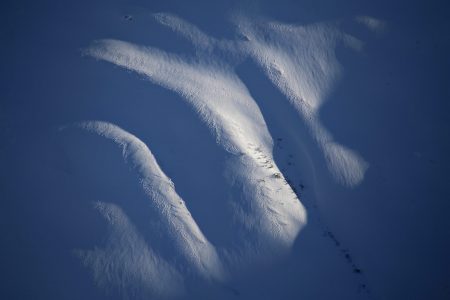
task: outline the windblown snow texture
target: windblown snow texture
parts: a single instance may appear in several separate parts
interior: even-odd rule
[[[168,240],[175,245],[173,251],[180,254],[201,276],[221,281],[225,278],[222,262],[226,265],[227,273],[242,269],[249,262],[267,261],[284,254],[289,249],[306,220],[305,211],[274,161],[273,152],[274,143],[257,104],[234,70],[236,66],[236,60],[216,59],[210,52],[217,48],[225,52],[231,52],[235,56],[249,56],[255,59],[267,76],[289,100],[304,120],[322,152],[332,175],[344,185],[354,186],[363,180],[366,164],[358,155],[341,145],[337,144],[320,123],[317,113],[322,101],[338,74],[337,62],[334,56],[335,39],[343,36],[335,29],[325,25],[308,28],[287,26],[270,22],[254,25],[256,21],[235,17],[240,33],[247,41],[217,41],[209,37],[194,26],[172,15],[155,14],[156,20],[184,35],[198,48],[202,50],[197,59],[188,59],[156,49],[117,40],[99,40],[85,50],[84,54],[100,59],[139,73],[154,83],[176,92],[191,105],[214,136],[218,144],[231,155],[226,162],[231,170],[231,181],[239,181],[245,191],[236,199],[231,199],[233,224],[239,228],[241,236],[229,246],[219,249],[220,259],[215,248],[205,238],[185,207],[177,207],[181,202],[172,185],[157,178],[165,178],[145,144],[116,126],[100,122],[81,123],[81,127],[113,140],[123,147],[124,158],[130,157],[140,176],[143,187],[154,205],[155,210],[161,210],[161,217]]]
[[[0,159],[2,242],[0,299],[17,299],[447,299],[450,294],[448,211],[448,144],[443,137],[449,129],[445,79],[449,43],[444,32],[449,18],[431,3],[379,1],[362,5],[352,1],[257,1],[144,1],[136,0],[57,3],[51,0],[37,3],[30,1],[1,4],[4,26],[0,26],[4,64],[0,108]]]

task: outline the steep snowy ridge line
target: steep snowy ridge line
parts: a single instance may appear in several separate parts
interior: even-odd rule
[[[190,40],[198,52],[198,58],[187,58],[165,52],[161,50],[112,39],[97,40],[83,54],[114,64],[142,75],[152,82],[176,93],[191,106],[208,128],[219,146],[229,153],[225,160],[225,179],[229,189],[239,191],[240,195],[229,198],[233,218],[232,223],[240,229],[232,245],[217,248],[208,241],[189,212],[176,192],[173,184],[160,168],[147,146],[135,136],[110,123],[95,121],[78,123],[79,127],[98,134],[117,143],[122,149],[125,160],[132,163],[140,178],[142,186],[165,224],[167,235],[188,265],[192,265],[200,276],[220,282],[227,281],[227,277],[250,266],[268,263],[288,253],[300,230],[306,223],[306,212],[288,178],[284,177],[274,160],[273,153],[274,143],[260,109],[245,85],[236,73],[235,68],[246,57],[252,58],[272,82],[286,97],[302,118],[323,156],[330,172],[337,181],[346,186],[353,187],[362,181],[368,164],[353,151],[335,142],[332,136],[322,125],[319,118],[319,110],[339,75],[339,65],[334,53],[338,39],[356,45],[358,41],[326,24],[300,27],[270,22],[261,22],[238,17],[233,20],[239,34],[246,39],[237,41],[219,40],[208,36],[195,26],[175,16],[167,14],[155,14],[154,19]]]
[[[271,22],[253,22],[240,18],[234,18],[242,35],[246,36],[248,40],[248,52],[262,68],[268,77],[292,103],[302,117],[325,157],[328,168],[336,180],[342,184],[351,187],[358,185],[363,179],[368,165],[360,156],[353,151],[335,142],[331,134],[323,127],[318,116],[319,110],[329,91],[339,75],[339,65],[334,53],[337,39],[348,40],[348,35],[342,35],[339,31],[325,24],[317,24],[312,26],[298,27]]]
[[[218,281],[226,280],[226,269],[231,270],[239,269],[252,262],[276,258],[289,248],[295,236],[290,236],[294,230],[298,230],[295,221],[279,208],[285,206],[299,207],[299,202],[290,188],[283,180],[280,173],[271,174],[273,165],[261,172],[261,165],[257,165],[252,160],[242,158],[246,155],[238,156],[237,160],[230,162],[230,168],[244,178],[234,178],[243,181],[253,180],[246,177],[247,171],[253,168],[256,174],[265,178],[257,181],[254,180],[247,186],[246,197],[254,197],[253,201],[260,200],[261,206],[255,206],[253,211],[242,211],[236,201],[236,214],[242,223],[246,225],[249,231],[256,235],[254,239],[239,241],[240,246],[236,249],[232,247],[221,249],[218,254],[216,250],[203,235],[186,207],[175,191],[172,181],[163,173],[147,146],[136,137],[115,125],[106,122],[96,121],[83,121],[74,126],[97,134],[113,141],[121,147],[124,159],[132,165],[139,175],[142,186],[148,196],[155,211],[159,212],[161,222],[165,223],[167,238],[174,243],[176,249],[186,262],[187,266],[192,265],[200,276]],[[122,257],[117,253],[124,253],[122,248],[130,247],[134,248],[142,246],[135,244],[127,245],[138,239],[134,238],[124,241],[125,245],[111,242],[105,251],[84,251],[83,261],[92,268],[95,278],[100,285],[111,281],[120,287],[124,279],[117,274],[122,267],[124,273],[128,272],[125,260],[132,259],[126,256]],[[259,147],[255,147],[249,146],[262,164],[270,164]],[[116,266],[110,275],[105,268],[110,264]],[[156,255],[152,261],[164,261]],[[102,272],[105,272],[105,278],[98,278]],[[119,235],[111,240],[122,239]],[[267,236],[268,231],[275,236]],[[153,253],[149,248],[146,253]],[[248,217],[250,212],[254,217]],[[129,229],[123,228],[121,232]],[[114,245],[119,249],[113,249]]]
[[[304,209],[299,201],[288,202],[285,206],[283,201],[284,195],[278,191],[285,193],[292,193],[291,189],[283,184],[281,180],[269,181],[272,187],[261,187],[256,179],[268,178],[281,179],[280,172],[275,163],[267,164],[266,168],[260,164],[260,153],[264,153],[266,160],[273,162],[272,152],[273,142],[258,107],[245,86],[229,68],[220,68],[216,65],[190,64],[173,55],[166,54],[160,51],[151,48],[141,47],[125,42],[113,40],[104,40],[95,43],[85,52],[91,56],[105,60],[147,76],[152,81],[178,93],[192,105],[196,110],[215,136],[218,143],[236,158],[231,160],[239,165],[235,168],[241,173],[236,175],[242,180],[244,186],[251,187],[255,192],[245,194],[245,201],[249,201],[253,208],[245,217],[238,220],[257,239],[256,244],[266,245],[261,249],[267,249],[271,254],[276,252],[273,247],[278,248],[282,244],[288,248],[295,238],[300,229],[306,221],[306,215]],[[248,223],[259,224],[248,227]],[[238,207],[243,204],[235,203]],[[277,216],[272,212],[277,211]]]
[[[190,41],[197,50],[210,53],[215,50],[235,52],[235,56],[245,57],[251,55],[274,84],[290,101],[299,113],[325,157],[329,170],[338,181],[347,186],[355,186],[362,180],[367,163],[351,150],[333,141],[333,137],[321,124],[318,114],[320,108],[328,92],[339,76],[339,65],[333,51],[339,41],[359,52],[362,47],[361,41],[348,34],[341,32],[330,24],[318,24],[301,27],[297,27],[266,21],[251,22],[250,20],[235,15],[233,19],[241,35],[245,37],[246,41],[219,40],[208,36],[198,28],[171,14],[156,14],[155,18],[163,25],[168,27]],[[338,240],[333,232],[322,219],[314,203],[309,209],[318,223],[318,227],[343,256],[354,274],[358,275],[359,289],[362,293],[370,293],[366,280],[355,263],[349,250]],[[377,25],[377,19],[368,17],[361,17],[356,20],[363,23],[366,21]],[[299,188],[291,183],[292,178],[285,179],[300,198]],[[283,70],[288,66],[287,73]]]
[[[102,40],[94,43],[90,48],[86,49],[85,53],[92,56],[115,64],[136,72],[145,76],[153,82],[177,93],[189,102],[197,111],[203,120],[213,132],[219,143],[223,145],[228,152],[237,153],[245,149],[247,142],[260,143],[266,149],[270,149],[272,141],[266,129],[261,132],[260,128],[265,128],[264,121],[259,113],[259,109],[251,98],[246,88],[238,78],[223,68],[205,64],[191,64],[176,55],[171,55],[153,48],[140,46],[117,40]]]
[[[112,140],[122,148],[124,159],[132,164],[138,173],[142,186],[149,198],[149,204],[153,207],[154,211],[160,215],[160,222],[166,225],[163,227],[166,231],[167,238],[175,245],[175,248],[187,263],[197,269],[199,275],[218,280],[222,280],[225,274],[214,247],[209,242],[198,227],[182,200],[175,191],[172,181],[163,173],[149,149],[143,142],[133,135],[125,131],[117,126],[106,122],[96,121],[86,121],[75,124],[79,127],[104,137]]]
[[[301,116],[323,154],[330,172],[337,181],[346,186],[353,187],[359,184],[363,179],[368,163],[355,152],[336,142],[328,131],[321,123],[319,116],[319,110],[329,91],[339,76],[340,68],[334,53],[338,40],[355,49],[361,49],[361,42],[355,38],[338,30],[330,24],[318,24],[307,26],[295,26],[261,20],[251,20],[239,15],[234,15],[232,19],[239,34],[244,37],[246,41],[219,40],[208,36],[198,28],[173,15],[160,13],[155,15],[156,20],[188,39],[200,51],[212,52],[215,48],[225,53],[232,52],[236,58],[250,56],[259,64],[267,76],[289,100]],[[370,17],[361,17],[356,19],[370,27],[382,26],[382,22]]]
[[[159,0],[25,1],[1,0],[3,18],[0,36],[3,55],[0,106],[0,171],[1,269],[0,300],[204,300],[331,300],[450,299],[450,134],[450,55],[450,1],[215,0],[211,1]]]

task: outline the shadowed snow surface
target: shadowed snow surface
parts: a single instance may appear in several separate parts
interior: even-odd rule
[[[449,21],[435,8],[408,1],[409,12],[399,13],[405,7],[383,2],[362,7],[354,1],[345,1],[337,7],[333,1],[281,1],[251,1],[247,2],[207,1],[195,4],[179,1],[146,2],[134,0],[63,4],[54,2],[3,4],[2,53],[5,60],[0,111],[2,219],[2,299],[447,299],[450,295],[448,212],[448,150],[448,103],[443,104],[448,91],[445,82],[448,42],[439,31]]]

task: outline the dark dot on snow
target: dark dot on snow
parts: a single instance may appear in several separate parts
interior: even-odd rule
[[[359,289],[363,291],[367,291],[367,286],[364,284],[360,284],[359,287]]]
[[[353,271],[354,273],[359,274],[363,272],[358,268],[354,268]]]

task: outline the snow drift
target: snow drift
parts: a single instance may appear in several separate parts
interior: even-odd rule
[[[353,187],[362,181],[368,164],[354,152],[337,143],[320,122],[318,111],[339,74],[339,66],[333,53],[337,39],[358,42],[328,25],[318,25],[306,27],[295,27],[272,22],[251,20],[237,15],[233,19],[238,32],[245,39],[235,40],[219,40],[209,37],[197,28],[173,15],[155,13],[154,18],[191,41],[197,50],[197,57],[187,58],[153,48],[113,39],[99,40],[83,51],[85,55],[109,62],[142,75],[153,83],[175,92],[191,106],[225,152],[229,153],[225,159],[225,182],[230,188],[238,184],[240,193],[230,196],[228,218],[237,234],[234,241],[226,246],[216,247],[204,236],[184,203],[175,191],[175,186],[162,171],[147,146],[136,137],[113,124],[97,121],[81,122],[77,126],[116,142],[122,149],[125,160],[132,164],[138,174],[154,214],[163,224],[165,241],[174,257],[181,257],[168,270],[167,281],[174,280],[178,283],[183,270],[193,268],[195,276],[218,282],[226,282],[230,276],[249,267],[268,263],[287,254],[302,227],[306,224],[306,213],[293,188],[275,162],[273,154],[274,142],[259,107],[234,69],[247,57],[252,58],[298,112],[323,155],[331,175],[343,185]],[[83,261],[92,268],[98,283],[114,280],[101,278],[99,269],[106,270],[105,261],[115,266],[112,276],[105,274],[106,278],[114,278],[116,273],[129,272],[128,263],[115,253],[126,246],[109,243],[110,252],[88,252]],[[145,268],[152,269],[162,264],[171,265],[148,248],[145,252],[149,263]],[[134,238],[123,243],[136,243],[131,248],[143,248],[138,238]],[[124,285],[123,280],[116,278],[112,284]],[[114,207],[113,211],[119,213],[121,209]]]

